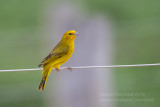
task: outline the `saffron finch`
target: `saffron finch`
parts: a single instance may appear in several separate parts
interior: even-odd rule
[[[42,90],[43,91],[45,87],[47,79],[52,69],[55,68],[57,71],[58,72],[60,68],[61,65],[63,64],[71,57],[74,50],[74,41],[76,37],[78,34],[75,30],[71,30],[66,32],[65,32],[61,40],[50,53],[38,66],[39,67],[43,66],[42,78],[38,88],[38,90]]]

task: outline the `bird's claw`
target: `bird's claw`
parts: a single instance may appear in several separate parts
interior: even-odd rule
[[[58,72],[61,70],[56,68],[54,69]]]
[[[72,72],[72,67],[68,67],[67,69],[71,72]]]

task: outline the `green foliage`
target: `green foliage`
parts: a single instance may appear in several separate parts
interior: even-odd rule
[[[36,68],[38,64],[38,62],[40,62],[39,58],[40,46],[40,37],[42,32],[39,29],[41,23],[39,18],[42,4],[43,0],[1,0],[0,7],[0,51],[1,49],[0,56],[1,56],[0,67],[2,69],[7,69],[28,68]],[[37,71],[33,72],[13,72],[1,73],[0,78],[0,96],[1,94],[0,102],[0,106],[3,107],[37,107],[35,106],[42,107],[43,105],[42,99],[43,94],[38,93],[37,88],[38,85],[41,77],[41,73]]]
[[[139,18],[154,17],[160,16],[160,1],[156,0],[125,0],[94,0],[87,0],[87,6],[90,7],[90,11],[91,9],[93,13],[96,12],[105,12],[107,16],[107,14],[109,14],[113,16],[118,20],[135,19]]]
[[[116,57],[115,62],[117,64],[131,64],[154,63],[158,63],[160,60],[160,41],[159,43],[160,37],[160,1],[156,0],[99,0],[87,0],[89,6],[92,13],[97,12],[103,12],[107,15],[111,15],[116,21],[115,27],[116,29],[114,33],[117,35],[114,38],[116,43],[115,48]],[[126,97],[125,95],[119,96],[114,97],[120,100],[125,99],[125,100],[143,98],[141,99],[153,98],[153,101],[135,101],[131,102],[127,101],[115,101],[117,107],[156,107],[160,105],[159,101],[160,93],[159,95],[160,85],[160,67],[139,67],[135,68],[118,68],[114,69],[115,88],[114,92],[117,93],[123,94],[123,93],[127,94],[132,93],[142,93],[146,95],[140,97],[134,96]]]
[[[40,10],[42,5],[42,0],[1,0],[0,7],[0,14],[1,12],[0,17],[0,29],[3,30],[1,29],[5,29],[9,30],[7,29],[18,28],[27,27],[38,26],[39,22],[39,19],[38,18],[40,14]]]

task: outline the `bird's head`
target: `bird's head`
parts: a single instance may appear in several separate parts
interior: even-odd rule
[[[74,39],[75,39],[77,35],[80,35],[74,30],[70,30],[66,32],[65,32],[63,36],[62,40],[67,41],[74,41]]]

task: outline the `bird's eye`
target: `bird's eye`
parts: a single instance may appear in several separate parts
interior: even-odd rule
[[[72,33],[69,33],[69,35],[72,35]]]

